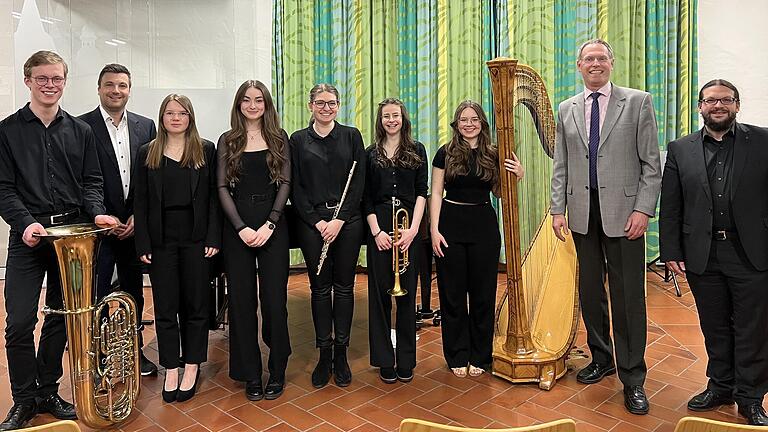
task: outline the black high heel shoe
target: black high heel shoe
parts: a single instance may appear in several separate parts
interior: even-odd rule
[[[177,402],[182,402],[186,401],[190,399],[195,395],[200,373],[200,367],[198,364],[198,368],[196,374],[195,381],[191,389],[187,390],[183,390],[179,389],[176,398]]]
[[[165,390],[165,382],[163,388],[162,393],[162,397],[163,401],[167,403],[171,403],[177,401],[179,391],[178,388],[178,384],[176,389],[168,391],[169,390]]]

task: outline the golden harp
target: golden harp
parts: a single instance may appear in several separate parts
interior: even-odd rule
[[[566,371],[565,360],[573,343],[578,322],[577,266],[575,250],[571,237],[564,243],[557,240],[551,227],[552,218],[549,212],[550,184],[555,135],[555,124],[549,99],[543,81],[535,70],[512,59],[500,58],[488,62],[493,96],[501,177],[501,208],[503,219],[507,280],[505,293],[497,306],[493,353],[493,374],[515,383],[537,382],[542,389],[549,390]],[[502,162],[516,152],[526,169],[526,178],[519,184],[512,173],[506,171]]]

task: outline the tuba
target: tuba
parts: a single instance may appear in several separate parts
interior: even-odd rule
[[[400,205],[400,201],[396,197],[392,197],[392,225],[393,229],[392,234],[393,249],[392,254],[392,267],[394,275],[394,287],[386,292],[393,297],[403,296],[407,294],[407,290],[402,289],[400,281],[400,275],[406,271],[410,263],[408,250],[400,251],[399,247],[394,246],[395,242],[399,241],[401,236],[400,231],[410,227],[410,223],[408,211],[404,208],[398,209],[395,208]]]
[[[548,95],[542,79],[535,70],[512,59],[500,58],[488,62],[494,103],[502,196],[500,205],[503,218],[507,281],[505,293],[497,309],[493,351],[493,374],[515,383],[537,382],[542,389],[549,390],[567,370],[565,361],[574,341],[578,319],[577,265],[574,244],[570,236],[565,243],[557,240],[551,228],[552,220],[549,210],[549,193],[556,128]],[[526,178],[519,186],[513,174],[504,170],[504,158],[510,158],[514,151],[529,169]]]
[[[140,390],[140,371],[136,305],[131,296],[121,291],[112,293],[93,305],[96,255],[100,241],[99,236],[112,227],[102,228],[89,223],[46,228],[47,234],[39,236],[52,243],[55,250],[59,266],[64,305],[64,310],[43,309],[43,313],[64,315],[66,326],[73,397],[78,419],[90,427],[99,429],[111,426],[124,420],[131,414]]]

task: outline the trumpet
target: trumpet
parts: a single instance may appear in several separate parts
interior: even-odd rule
[[[392,197],[392,224],[393,230],[391,234],[393,243],[392,260],[392,268],[394,275],[394,287],[386,292],[393,297],[403,296],[407,294],[406,290],[402,289],[400,282],[400,275],[406,271],[409,265],[409,257],[408,250],[401,252],[399,247],[393,244],[401,239],[401,230],[410,228],[410,221],[408,212],[405,208],[397,209],[401,202],[396,197]]]

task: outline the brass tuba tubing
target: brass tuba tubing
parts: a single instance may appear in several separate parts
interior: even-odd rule
[[[111,293],[94,306],[93,302],[95,283],[96,257],[100,241],[99,235],[109,230],[92,224],[78,224],[47,228],[47,235],[39,236],[51,242],[55,250],[59,266],[64,306],[64,310],[43,309],[43,313],[64,314],[67,335],[72,391],[78,419],[91,428],[100,429],[112,426],[124,420],[131,414],[140,390],[140,371],[136,306],[132,296],[120,291]],[[105,318],[101,319],[101,311],[116,305],[115,310]]]
[[[394,243],[400,240],[401,236],[400,231],[410,227],[409,215],[407,210],[403,208],[397,210],[396,207],[400,201],[396,197],[392,197],[392,240],[393,244],[392,248],[392,268],[394,276],[394,287],[386,292],[393,297],[403,296],[407,294],[407,290],[403,289],[400,282],[400,275],[404,273],[409,265],[409,257],[408,250],[401,252],[399,247],[395,246]]]

